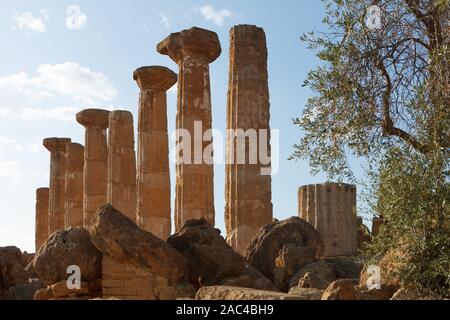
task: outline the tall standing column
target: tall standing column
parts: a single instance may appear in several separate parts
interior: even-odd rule
[[[65,138],[48,138],[43,140],[43,144],[46,149],[50,151],[51,156],[50,167],[50,177],[49,200],[49,233],[50,235],[56,231],[64,229],[65,201],[65,182],[66,160],[66,145],[71,143],[71,139]]]
[[[84,148],[81,144],[75,143],[71,143],[66,146],[66,164],[65,185],[66,189],[65,194],[65,228],[80,226],[83,226],[83,191],[84,157]]]
[[[136,218],[136,161],[134,141],[133,115],[127,111],[118,110],[111,112],[109,119],[109,129],[108,150],[109,154],[108,159],[108,203],[112,205],[118,210],[135,222]]]
[[[304,186],[299,189],[299,213],[300,217],[308,222],[318,230],[323,242],[323,249],[322,256],[326,257],[341,256],[351,256],[356,254],[358,246],[357,236],[358,228],[356,210],[356,187],[352,185],[333,183],[320,184]]]
[[[203,135],[212,128],[211,99],[209,64],[216,60],[221,53],[221,48],[217,33],[194,27],[171,35],[157,45],[157,49],[159,53],[167,55],[179,65],[178,97],[178,106],[176,126],[179,135],[177,143],[178,149],[177,156],[176,179],[175,214],[175,221],[176,229],[181,228],[186,220],[204,218],[212,225],[215,225],[215,216],[213,186],[213,161],[210,157],[212,153],[212,138]],[[190,137],[186,136],[188,132]]]
[[[170,184],[169,157],[167,116],[167,100],[166,91],[177,82],[177,75],[168,68],[159,66],[151,66],[137,69],[134,73],[134,79],[140,88],[138,134],[138,186],[137,221],[141,228],[152,233],[165,241],[171,235],[171,208],[170,203],[171,199]]]
[[[226,196],[225,211],[225,218],[227,233],[227,242],[238,252],[243,253],[251,240],[261,227],[272,222],[273,218],[271,195],[271,176],[266,173],[264,169],[270,167],[270,164],[262,163],[259,153],[261,147],[265,146],[268,155],[270,155],[270,110],[268,80],[266,36],[263,29],[255,26],[245,25],[240,25],[232,28],[230,32],[230,55],[228,101],[227,112],[227,155],[225,192]]]
[[[109,116],[110,112],[106,110],[94,109],[87,109],[78,113],[76,117],[78,122],[86,128],[85,135],[84,170],[83,221],[85,226],[89,224],[92,217],[95,213],[97,209],[107,203],[107,181],[108,163],[107,129],[109,124]]]
[[[49,236],[49,210],[48,212],[49,206],[49,188],[39,188],[36,192],[36,213],[35,220],[35,252],[37,253],[41,246],[45,243]]]

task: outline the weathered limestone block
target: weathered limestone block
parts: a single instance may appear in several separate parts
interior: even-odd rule
[[[178,298],[193,298],[195,295],[195,291],[192,285],[172,283],[163,277],[153,273],[145,269],[126,262],[118,262],[105,255],[102,262],[102,290],[104,299],[113,298],[117,298],[125,300],[174,300]]]
[[[271,291],[259,290],[248,288],[237,287],[227,286],[209,286],[207,287],[203,287],[198,290],[196,296],[196,300],[229,300],[227,301],[236,300],[307,300],[306,298],[299,296],[276,292]]]
[[[358,227],[356,211],[356,187],[352,185],[333,183],[321,184],[304,186],[299,189],[299,214],[301,218],[307,221],[317,229],[322,239],[324,248],[321,256],[327,257],[338,256],[351,256],[357,254],[358,244]]]
[[[276,260],[283,254],[283,249],[287,246],[297,247],[300,250],[307,252],[310,257],[314,258],[319,255],[321,248],[321,241],[318,232],[309,224],[305,221],[297,217],[292,217],[286,220],[274,222],[263,227],[259,231],[252,240],[246,250],[245,255],[248,262],[261,272],[269,279],[275,281]],[[298,266],[303,263],[300,259],[293,263]],[[295,256],[292,252],[288,255]],[[289,271],[291,275],[293,270]]]
[[[46,149],[50,151],[51,156],[50,167],[50,177],[49,200],[49,235],[59,230],[64,229],[65,203],[65,182],[66,160],[66,148],[67,144],[71,143],[71,139],[65,138],[48,138],[43,140],[43,144]]]
[[[235,250],[243,254],[250,241],[261,227],[272,222],[273,218],[271,196],[271,175],[263,174],[260,169],[270,167],[270,163],[262,163],[259,154],[260,148],[266,147],[267,153],[270,157],[270,110],[268,80],[266,36],[263,29],[255,26],[245,25],[240,25],[232,28],[230,32],[230,56],[227,119],[227,130],[236,134],[227,134],[227,157],[225,193],[226,193],[225,216],[227,232],[227,241]],[[251,136],[254,132],[254,139],[240,139],[238,134]],[[260,135],[261,130],[267,130],[267,135]],[[245,159],[245,163],[240,163],[240,158]]]
[[[49,235],[49,188],[39,188],[36,192],[36,205],[35,228],[35,252],[37,252],[44,242],[48,239]]]
[[[75,265],[80,268],[82,281],[91,282],[101,277],[101,263],[102,255],[94,246],[91,242],[88,232],[82,227],[72,227],[66,230],[60,230],[52,234],[49,238],[36,254],[33,260],[33,267],[39,278],[50,285],[68,279],[67,267]]]
[[[84,170],[83,221],[85,226],[89,225],[91,217],[95,214],[96,210],[102,206],[107,202],[107,183],[108,163],[107,129],[109,124],[109,116],[110,112],[106,110],[94,109],[87,109],[78,113],[76,116],[78,122],[85,127],[85,139]]]
[[[212,137],[203,136],[212,128],[211,95],[209,65],[221,55],[221,48],[217,33],[194,27],[171,35],[157,45],[157,49],[159,53],[167,55],[179,65],[178,97],[178,106],[176,127],[183,136],[178,136],[177,147],[178,145],[176,175],[175,218],[175,226],[178,231],[187,220],[205,218],[211,225],[215,225],[215,217],[213,185]],[[190,139],[183,134],[190,133]]]
[[[274,284],[270,281],[260,272],[246,261],[242,256],[234,251],[220,234],[220,230],[214,228],[204,219],[187,221],[182,228],[168,239],[168,243],[178,250],[186,259],[191,282],[196,288],[218,285],[244,287],[273,291],[278,291]]]
[[[83,226],[83,188],[84,154],[84,148],[81,144],[75,143],[71,143],[66,146],[66,163],[67,163],[65,179],[65,189],[66,187],[65,196],[66,197],[65,204],[65,228],[79,226]]]
[[[140,89],[138,131],[138,166],[137,224],[143,229],[164,240],[170,236],[172,227],[171,220],[171,204],[169,158],[167,115],[167,98],[166,91],[172,87],[177,81],[177,75],[168,68],[159,66],[137,68],[133,76]]]
[[[134,221],[136,218],[136,159],[134,145],[134,140],[133,117],[131,112],[125,111],[112,111],[109,117],[109,137],[108,141],[109,145],[108,168],[108,203],[112,205],[129,218]]]

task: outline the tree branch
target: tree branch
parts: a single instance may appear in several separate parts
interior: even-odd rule
[[[414,148],[423,154],[427,154],[429,151],[429,147],[419,142],[410,134],[403,130],[399,128],[395,127],[394,123],[391,117],[391,113],[390,108],[391,107],[390,100],[392,93],[392,82],[389,74],[386,68],[382,59],[378,59],[376,66],[381,72],[386,81],[386,89],[383,95],[383,115],[382,130],[385,135],[394,136],[398,137],[409,144]]]

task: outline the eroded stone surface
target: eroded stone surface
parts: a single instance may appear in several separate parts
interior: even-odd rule
[[[68,275],[66,270],[70,266],[75,265],[80,267],[81,275],[81,280],[88,282],[98,279],[101,275],[101,254],[92,244],[88,233],[83,227],[72,227],[66,230],[61,230],[53,233],[36,254],[33,261],[33,266],[40,279],[44,281],[48,284],[53,284],[63,280],[67,280]]]
[[[49,235],[49,188],[39,188],[36,192],[36,205],[35,228],[35,252],[37,252],[44,242],[48,239]]]
[[[49,151],[51,156],[50,165],[49,206],[49,235],[59,230],[64,229],[65,203],[65,182],[66,160],[66,148],[67,144],[71,143],[71,139],[65,138],[48,138],[43,140],[44,147]]]
[[[168,243],[174,247],[185,257],[188,265],[191,281],[197,289],[204,286],[225,285],[230,286],[245,287],[264,290],[278,291],[274,284],[250,264],[239,254],[234,251],[220,234],[220,230],[214,228],[204,219],[198,220],[190,220],[174,235],[168,239]]]
[[[128,111],[117,110],[110,113],[109,120],[109,137],[108,142],[109,146],[108,151],[108,201],[106,201],[133,221],[136,219],[136,157],[135,152],[133,118],[132,113]]]
[[[221,54],[221,48],[217,33],[196,27],[172,34],[156,46],[158,52],[168,56],[178,64],[179,68],[178,95],[178,105],[176,127],[181,134],[189,133],[190,137],[178,137],[177,146],[178,145],[176,175],[175,217],[175,225],[177,230],[181,228],[186,221],[193,219],[205,218],[212,226],[215,222],[215,216],[213,186],[213,166],[211,156],[208,161],[204,159],[212,154],[212,139],[203,139],[204,133],[212,127],[211,98],[209,63],[213,62]]]
[[[122,263],[128,263],[169,280],[173,283],[177,283],[185,278],[187,270],[187,263],[185,259],[177,250],[167,243],[152,234],[141,229],[131,220],[110,205],[105,205],[99,209],[93,218],[89,231],[93,243],[102,253],[117,262]]]
[[[269,279],[273,281],[274,277],[275,262],[284,246],[291,244],[301,247],[311,248],[314,258],[319,254],[321,247],[321,242],[317,231],[309,224],[305,221],[297,217],[293,217],[284,221],[271,223],[260,229],[250,243],[245,253],[246,258],[254,267],[260,271]]]
[[[78,122],[85,127],[84,175],[83,216],[84,226],[88,226],[91,218],[95,213],[97,209],[104,205],[107,201],[108,148],[107,143],[107,130],[109,123],[109,116],[110,112],[106,110],[96,109],[87,109],[78,113],[76,116]]]
[[[201,288],[197,291],[196,300],[307,300],[306,298],[299,296],[276,292],[270,291],[259,290],[247,288],[227,286],[210,286]]]
[[[143,229],[165,240],[169,237],[171,230],[171,200],[168,139],[167,116],[167,98],[166,91],[177,83],[177,75],[169,69],[161,66],[152,66],[138,68],[134,73],[134,78],[140,88],[138,131],[138,168],[137,223]]]
[[[324,257],[345,256],[351,256],[357,254],[358,244],[357,234],[358,228],[356,210],[356,187],[352,185],[333,183],[321,184],[304,186],[299,189],[299,214],[301,218],[307,221],[318,230],[323,242],[323,250],[322,254]]]
[[[266,37],[263,29],[255,26],[245,25],[240,25],[232,28],[230,32],[230,57],[227,120],[227,130],[242,130],[242,133],[251,133],[253,129],[256,134],[254,139],[241,139],[235,135],[227,137],[227,157],[225,194],[226,192],[225,217],[228,243],[237,251],[243,254],[249,243],[261,227],[272,222],[273,218],[271,196],[271,175],[263,173],[261,169],[270,167],[270,163],[263,163],[259,155],[259,151],[265,144],[268,156],[270,156],[270,124],[270,110],[268,81]],[[244,158],[246,163],[239,163],[239,156]],[[260,130],[267,130],[267,135],[262,135]],[[247,149],[245,155],[237,155]],[[256,163],[250,160],[255,156]]]
[[[83,226],[83,188],[84,154],[84,148],[81,144],[71,143],[66,146],[66,159],[65,188],[65,228],[79,226]]]

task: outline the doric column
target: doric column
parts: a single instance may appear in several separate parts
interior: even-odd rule
[[[50,235],[56,231],[64,229],[65,201],[65,188],[66,154],[66,145],[71,143],[71,139],[65,138],[48,138],[43,141],[44,148],[50,151],[51,156],[50,167],[50,177],[49,200],[49,233]]]
[[[83,187],[84,153],[84,148],[81,144],[75,143],[71,143],[66,146],[66,164],[65,185],[66,189],[65,194],[66,199],[65,202],[65,228],[79,226],[83,226]]]
[[[89,225],[90,220],[100,206],[107,204],[107,180],[108,164],[107,130],[109,122],[109,116],[110,112],[106,110],[94,109],[87,109],[78,113],[76,117],[78,122],[85,127],[85,139],[84,170],[83,221],[85,226]]]
[[[217,33],[195,27],[171,35],[158,44],[157,51],[162,54],[167,55],[179,65],[178,97],[178,105],[176,127],[178,131],[176,179],[175,214],[175,221],[176,229],[181,228],[186,220],[204,218],[211,224],[215,225],[215,216],[213,186],[213,165],[211,157],[212,151],[212,140],[206,134],[204,138],[205,132],[211,133],[212,122],[209,65],[218,58],[221,52],[221,48]]]
[[[271,196],[271,176],[263,169],[270,167],[270,163],[262,163],[260,156],[260,148],[265,147],[267,151],[263,155],[270,155],[270,112],[267,61],[267,52],[265,32],[262,28],[248,25],[240,25],[232,28],[230,32],[230,55],[228,101],[227,110],[227,154],[225,195],[226,193],[225,216],[228,243],[238,252],[243,253],[250,241],[261,227],[272,222],[273,218]]]
[[[356,187],[352,185],[333,183],[320,184],[304,186],[299,189],[299,213],[300,217],[308,222],[318,230],[323,242],[323,249],[322,256],[326,257],[343,256],[351,256],[356,254],[358,246],[357,237],[357,232],[358,228],[356,210]]]
[[[135,222],[136,218],[136,161],[134,141],[134,136],[133,115],[128,111],[117,110],[112,112],[109,117],[109,129],[108,150],[109,154],[108,159],[108,203]]]
[[[40,248],[45,242],[48,239],[49,235],[49,188],[39,188],[36,192],[36,210],[35,215],[36,213],[35,220],[35,252],[37,253]]]
[[[380,230],[382,223],[382,218],[380,217],[374,217],[372,221],[372,229],[371,231],[372,237],[375,237],[379,235]]]
[[[137,69],[134,73],[134,78],[140,89],[138,131],[138,190],[137,213],[137,222],[141,228],[152,233],[165,241],[171,234],[171,202],[169,160],[168,134],[167,117],[167,100],[166,91],[177,82],[177,75],[167,67],[151,66]]]

